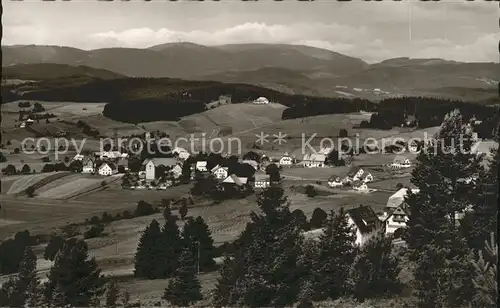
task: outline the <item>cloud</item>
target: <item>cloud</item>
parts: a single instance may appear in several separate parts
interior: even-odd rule
[[[411,55],[417,58],[428,58],[435,57],[444,58],[449,60],[475,62],[499,62],[499,58],[498,43],[500,39],[500,34],[496,33],[491,33],[489,34],[481,35],[474,41],[468,44],[457,44],[448,40],[440,39],[423,40],[412,42],[411,46],[413,51]]]
[[[326,49],[362,59],[368,62],[377,62],[396,57],[433,58],[442,58],[450,60],[473,62],[499,62],[498,43],[500,35],[496,33],[485,33],[472,28],[467,31],[461,27],[461,36],[455,35],[459,42],[442,39],[415,35],[412,41],[405,40],[407,30],[390,28],[391,23],[366,26],[351,26],[346,24],[319,22],[310,23],[298,22],[290,24],[284,23],[248,22],[211,30],[179,30],[172,28],[164,28],[154,29],[147,27],[132,28],[121,31],[107,31],[88,33],[86,29],[78,29],[71,27],[50,28],[40,23],[36,25],[29,24],[4,27],[3,44],[29,44],[66,45],[86,49],[117,47],[143,48],[170,42],[186,41],[210,46],[215,45],[245,43],[275,43],[298,44]],[[431,33],[443,32],[438,29]],[[454,28],[449,27],[450,34]]]
[[[309,41],[321,41],[321,40],[346,42],[351,41],[355,38],[360,38],[365,36],[367,32],[366,28],[362,27],[354,27],[336,24],[306,23],[300,23],[288,25],[259,23],[245,23],[235,26],[210,32],[197,30],[193,31],[177,31],[165,28],[154,30],[147,28],[131,29],[119,32],[111,31],[93,34],[89,36],[89,42],[93,45],[107,46],[114,45],[142,48],[164,43],[182,41],[188,41],[205,45],[214,45],[244,43],[290,43],[303,40],[307,37]]]

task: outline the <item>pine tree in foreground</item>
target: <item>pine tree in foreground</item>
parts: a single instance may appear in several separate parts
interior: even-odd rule
[[[414,275],[415,286],[414,290],[419,301],[419,307],[455,307],[463,305],[472,298],[473,288],[471,280],[472,268],[468,259],[469,252],[465,238],[460,236],[456,214],[464,211],[470,204],[474,204],[478,201],[479,189],[474,181],[468,182],[464,181],[474,175],[482,174],[481,157],[470,152],[474,144],[471,133],[465,125],[459,112],[455,110],[446,116],[439,130],[434,137],[433,142],[426,146],[417,157],[417,162],[412,174],[411,182],[419,188],[419,193],[413,194],[409,192],[405,201],[409,206],[411,214],[404,237],[409,249],[411,261],[416,262],[416,267]]]
[[[475,250],[480,250],[484,248],[485,241],[489,239],[492,232],[496,241],[498,237],[497,215],[498,209],[498,203],[499,185],[498,180],[500,156],[500,146],[495,149],[490,149],[490,156],[488,160],[488,170],[482,174],[479,174],[476,180],[479,188],[478,197],[478,201],[474,203],[473,212],[467,213],[461,224],[461,231],[468,239],[469,247]],[[499,131],[494,138],[496,142],[500,142]]]
[[[193,263],[191,250],[185,249],[181,255],[181,262],[180,266],[176,272],[175,277],[171,279],[168,286],[165,290],[163,298],[171,304],[175,306],[186,307],[202,299],[201,288]]]
[[[347,285],[347,280],[349,276],[349,270],[356,255],[355,242],[356,238],[352,228],[348,223],[344,210],[340,209],[338,213],[331,212],[326,224],[325,232],[321,235],[318,247],[319,247],[318,258],[315,266],[315,270],[319,279],[315,287],[319,299],[327,299],[325,298],[335,299],[346,294],[348,290]]]
[[[59,308],[66,307],[70,306],[69,301],[69,300],[66,295],[62,286],[58,283],[53,290],[51,296],[51,301],[50,305],[53,307]]]
[[[20,293],[24,294],[23,299],[22,305],[28,304],[28,306],[32,307],[39,303],[40,299],[39,280],[36,275],[36,261],[37,259],[31,248],[32,247],[27,246],[24,253],[20,263],[18,278],[18,286],[17,287]]]
[[[115,281],[111,280],[108,284],[108,287],[106,293],[106,306],[109,307],[116,307],[117,302],[119,294],[118,286],[117,285]]]
[[[300,290],[301,278],[297,267],[302,240],[300,233],[300,227],[293,223],[296,221],[289,210],[288,201],[281,188],[273,186],[265,190],[258,198],[258,204],[263,214],[251,213],[251,220],[236,242],[235,250],[231,256],[225,260],[220,272],[221,276],[218,281],[215,291],[213,302],[215,306],[247,306],[254,307],[271,306],[280,307],[293,304]]]
[[[214,256],[215,258],[215,249],[209,228],[201,216],[199,216],[195,219],[189,218],[183,228],[182,237],[184,242],[184,246],[192,249],[194,263],[198,265],[201,271],[213,269],[215,265]]]
[[[479,256],[473,263],[475,273],[473,280],[476,291],[473,303],[477,306],[475,307],[496,307],[498,299],[498,274],[497,270],[498,258],[498,247],[492,232],[490,242],[486,242],[485,249],[479,252]]]
[[[158,268],[159,254],[159,250],[164,248],[160,246],[162,234],[158,222],[154,219],[145,229],[139,241],[134,261],[134,276],[152,279],[158,278],[159,274]]]
[[[399,271],[398,264],[398,260],[392,253],[392,239],[380,236],[372,239],[361,249],[355,259],[350,272],[350,283],[354,297],[359,300],[363,301],[368,298],[385,297],[393,296],[401,292],[401,285],[398,278]]]
[[[160,238],[156,248],[157,253],[156,260],[157,260],[156,271],[161,278],[168,278],[174,275],[179,263],[179,259],[182,248],[182,241],[179,228],[174,217],[172,215],[165,223],[161,230]]]
[[[72,238],[67,241],[61,250],[57,255],[53,266],[50,271],[46,291],[46,295],[48,302],[52,304],[60,300],[53,297],[54,293],[61,298],[63,298],[65,303],[72,306],[81,307],[95,305],[95,301],[104,293],[106,280],[101,274],[101,272],[96,263],[95,258],[89,258],[87,245],[83,240]]]

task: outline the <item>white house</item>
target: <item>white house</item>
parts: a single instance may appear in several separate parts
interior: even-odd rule
[[[82,173],[95,173],[95,164],[92,158],[87,158],[83,160],[83,164]]]
[[[195,166],[195,170],[202,172],[204,172],[208,171],[207,168],[207,161],[197,161]]]
[[[260,98],[255,99],[253,103],[256,104],[269,104],[269,100],[267,98],[263,97],[258,97]]]
[[[98,169],[98,174],[102,176],[109,176],[117,173],[117,168],[115,164],[111,163],[104,163],[100,165]]]
[[[228,176],[228,172],[229,168],[227,167],[223,167],[219,165],[218,165],[211,169],[211,172],[215,177],[216,178],[220,180],[226,179]]]
[[[350,184],[353,182],[361,181],[364,174],[365,173],[363,169],[358,167],[354,167],[352,168],[351,168],[347,175],[346,175],[342,181],[345,184]]]
[[[367,206],[361,206],[345,211],[348,218],[348,223],[354,230],[356,237],[355,244],[359,246],[363,246],[371,239],[379,234],[383,232],[383,225],[371,207]]]
[[[288,155],[288,153],[286,153],[280,158],[279,163],[279,165],[288,166],[289,166],[293,164],[293,158]]]
[[[410,215],[408,207],[404,203],[399,206],[395,208],[391,209],[387,209],[384,213],[385,233],[387,235],[392,234],[398,229],[406,228],[408,220]]]
[[[404,201],[405,198],[408,193],[409,189],[407,188],[402,188],[388,198],[384,214],[381,218],[385,224],[386,234],[394,233],[394,231],[400,228],[405,228],[408,220],[410,211]],[[419,192],[419,189],[411,189],[411,192],[415,194]]]
[[[157,175],[155,174],[155,170],[158,166],[162,165],[168,168],[169,167],[175,167],[177,164],[177,160],[174,158],[148,158],[143,161],[143,165],[145,169],[145,177],[147,181],[151,181],[155,179]],[[182,170],[181,168],[181,172],[182,174]]]
[[[270,186],[270,179],[269,175],[265,174],[257,173],[255,174],[254,187],[257,188],[264,189]]]
[[[343,184],[340,178],[341,177],[331,177],[328,181],[328,185],[333,188],[338,188],[343,186]]]
[[[322,154],[316,154],[312,153],[314,154],[308,154],[304,155],[303,160],[303,164],[304,166],[309,168],[318,167],[324,167],[325,165],[326,155]]]

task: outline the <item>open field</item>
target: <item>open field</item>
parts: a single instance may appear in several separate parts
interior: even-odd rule
[[[279,121],[281,120],[281,116],[283,111],[286,107],[280,104],[273,103],[266,105],[258,105],[251,103],[242,103],[238,104],[233,104],[225,105],[196,114],[185,117],[178,123],[188,132],[205,132],[208,134],[213,130],[219,128],[231,128],[233,132],[250,129]]]
[[[82,194],[89,191],[96,189],[100,187],[102,182],[106,183],[112,181],[118,180],[123,175],[119,174],[108,177],[97,176],[81,174],[76,174],[75,176],[48,188],[44,189],[42,186],[42,191],[36,193],[38,197],[44,198],[63,199],[67,199],[73,196]]]
[[[45,180],[49,180],[54,177],[59,178],[60,174],[56,172],[49,173],[45,173],[28,175],[22,176],[14,180],[8,189],[5,190],[5,193],[11,195],[18,194],[24,191],[31,186],[36,186],[40,182]]]

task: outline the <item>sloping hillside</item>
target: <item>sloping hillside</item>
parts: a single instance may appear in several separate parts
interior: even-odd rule
[[[85,66],[73,66],[64,64],[46,63],[39,63],[35,64],[24,64],[2,67],[2,75],[4,79],[37,80],[35,81],[74,77],[85,77],[103,79],[112,79],[125,77],[124,75],[102,69],[98,69]]]
[[[68,47],[48,46],[2,46],[3,66],[24,63],[51,63],[86,66],[106,70],[133,77],[162,77],[179,78],[187,80],[211,80],[229,83],[245,83],[267,88],[290,94],[297,94],[332,97],[358,97],[378,100],[388,97],[404,95],[435,95],[442,98],[457,98],[464,96],[473,100],[493,100],[476,89],[496,88],[500,63],[465,63],[436,59],[421,59],[397,58],[370,65],[358,59],[327,50],[305,46],[278,44],[243,44],[212,46],[206,46],[190,43],[168,43],[144,49],[124,48],[108,48],[86,51]],[[442,88],[446,91],[434,91]]]
[[[216,46],[210,47],[187,43],[179,43],[154,46],[148,49],[118,48],[109,48],[86,51],[73,48],[54,46],[2,46],[2,58],[4,66],[19,64],[40,63],[52,63],[76,65],[84,65],[92,67],[105,69],[129,76],[146,77],[162,77],[193,78],[197,76],[212,73],[222,72],[230,69],[245,70],[274,66],[290,69],[307,69],[311,68],[325,70],[338,75],[347,74],[363,69],[367,64],[361,60],[325,50],[305,46],[262,44]]]

